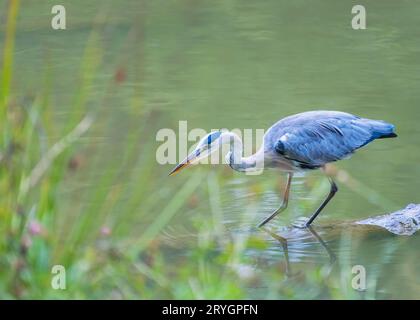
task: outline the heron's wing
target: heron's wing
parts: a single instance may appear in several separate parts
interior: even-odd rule
[[[374,139],[370,126],[362,121],[360,118],[346,119],[329,118],[325,119],[320,119],[284,127],[279,138],[275,140],[274,147],[275,151],[279,153],[287,159],[297,162],[298,165],[305,168],[316,168],[322,166],[327,163],[341,159],[347,156],[357,149],[363,146]]]

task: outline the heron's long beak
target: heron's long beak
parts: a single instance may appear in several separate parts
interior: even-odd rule
[[[189,166],[197,159],[200,154],[200,150],[199,149],[188,155],[186,159],[185,159],[176,166],[169,174],[169,176],[173,175],[177,173],[183,169]]]

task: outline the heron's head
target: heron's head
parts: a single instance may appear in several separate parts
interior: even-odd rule
[[[224,140],[224,133],[221,131],[215,131],[208,134],[202,138],[195,149],[181,162],[168,174],[172,175],[189,166],[192,164],[196,163],[203,159],[207,157],[214,152],[217,151],[222,144]]]

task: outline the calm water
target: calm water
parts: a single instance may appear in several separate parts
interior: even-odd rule
[[[419,146],[420,60],[419,23],[420,5],[412,1],[365,1],[368,30],[355,31],[350,28],[352,1],[250,1],[132,1],[118,3],[107,1],[66,1],[68,30],[55,32],[49,28],[51,1],[28,2],[22,5],[16,47],[16,83],[28,96],[37,91],[39,80],[48,74],[59,80],[53,84],[54,120],[60,123],[72,115],[72,99],[78,83],[78,65],[95,18],[102,33],[103,58],[98,77],[92,84],[88,107],[97,112],[97,126],[80,144],[104,159],[61,190],[64,204],[82,192],[88,192],[97,188],[95,181],[108,170],[118,170],[122,151],[121,142],[136,130],[144,111],[155,113],[158,120],[150,123],[140,139],[156,146],[155,134],[164,127],[177,129],[178,120],[187,120],[189,128],[267,128],[277,120],[290,114],[316,109],[341,110],[370,118],[387,120],[397,126],[398,139],[376,141],[351,158],[336,165],[349,174],[356,183],[340,181],[340,192],[316,222],[325,226],[336,220],[352,220],[395,210],[420,201],[420,150]],[[196,169],[215,173],[211,181],[216,181],[223,225],[228,235],[246,235],[262,239],[269,245],[264,250],[250,249],[244,252],[252,262],[243,269],[259,275],[260,283],[249,286],[250,296],[277,298],[277,291],[266,292],[268,276],[275,272],[288,274],[284,281],[289,288],[303,287],[302,275],[313,275],[314,280],[320,278],[325,288],[342,292],[350,298],[419,298],[420,282],[417,273],[420,267],[420,236],[398,237],[383,232],[363,233],[347,230],[318,229],[318,237],[308,232],[289,233],[283,228],[301,216],[308,216],[329,189],[321,174],[313,173],[295,178],[288,210],[271,224],[272,231],[289,239],[287,246],[268,233],[254,229],[256,223],[278,206],[282,174],[271,171],[257,177],[232,174],[225,167],[194,168],[170,180],[165,178],[171,166],[159,166],[155,195],[173,193]],[[187,250],[195,243],[194,236],[176,238],[191,229],[183,224],[196,216],[211,217],[208,196],[200,196],[198,205],[172,220],[167,232]],[[362,264],[366,269],[369,291],[359,294],[351,288],[351,267]],[[111,100],[107,99],[107,81],[119,67],[127,74]],[[298,297],[326,296],[313,280]],[[200,194],[206,194],[207,180],[203,180]]]

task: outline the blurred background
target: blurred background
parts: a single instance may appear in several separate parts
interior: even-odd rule
[[[56,0],[0,0],[0,133],[0,298],[111,299],[378,299],[419,298],[420,237],[394,236],[386,232],[341,227],[336,221],[350,221],[395,210],[420,201],[420,160],[418,114],[420,98],[420,49],[418,21],[420,5],[412,1],[362,1],[367,11],[367,30],[351,29],[351,9],[357,2],[328,0],[304,1],[193,0],[59,1],[66,9],[66,30],[51,29],[51,9]],[[268,231],[255,229],[256,224],[278,206],[285,178],[280,172],[268,171],[260,176],[245,176],[224,166],[197,166],[169,179],[170,166],[156,163],[156,134],[162,127],[177,130],[179,120],[188,120],[188,128],[267,128],[286,115],[316,109],[340,110],[375,119],[383,119],[396,125],[398,139],[376,141],[334,168],[340,191],[314,225],[315,233],[287,228],[296,218],[309,215],[328,192],[329,182],[318,172],[295,178],[288,210],[271,222]],[[364,265],[367,275],[366,291],[352,289],[352,266]],[[66,290],[54,290],[51,285],[53,265],[64,265],[66,272]]]

